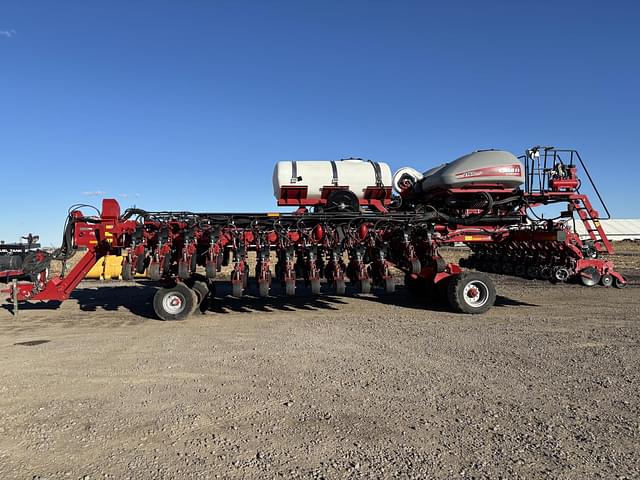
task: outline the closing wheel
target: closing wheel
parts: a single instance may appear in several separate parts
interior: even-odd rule
[[[268,297],[270,288],[269,282],[265,281],[261,282],[259,282],[259,296],[262,297]]]
[[[344,295],[346,291],[346,283],[344,279],[339,279],[335,280],[335,289],[336,295]]]
[[[166,321],[171,320],[182,320],[188,317],[194,310],[197,305],[197,297],[195,292],[182,283],[180,283],[171,288],[160,288],[156,293],[153,300],[153,306],[155,312],[159,318]]]
[[[320,279],[315,279],[311,280],[311,293],[314,295],[319,295],[321,291],[321,284]]]
[[[186,279],[190,276],[190,272],[189,265],[188,263],[184,261],[180,261],[178,265],[178,276],[182,279]]]
[[[126,281],[130,281],[134,279],[134,276],[130,262],[125,260],[122,264],[122,270],[121,275],[122,279]]]
[[[195,281],[192,287],[193,291],[196,293],[199,310],[203,313],[207,311],[210,305],[211,299],[211,293],[207,284],[203,281]]]
[[[597,285],[600,281],[601,275],[596,268],[592,267],[588,267],[579,272],[581,282],[585,286],[591,287]]]
[[[452,278],[447,289],[447,298],[450,305],[454,310],[461,313],[478,314],[488,311],[494,304],[496,297],[496,289],[490,277],[480,272],[465,272]]]
[[[422,268],[420,260],[415,258],[411,260],[411,273],[415,274],[419,274]]]
[[[365,294],[369,294],[371,291],[371,280],[368,278],[364,278],[359,281],[359,289],[360,293]]]
[[[385,292],[388,293],[394,293],[396,284],[395,285],[395,280],[393,277],[389,277],[385,279]]]
[[[243,284],[240,280],[240,282],[236,282],[232,283],[232,296],[236,298],[241,298],[243,293]]]
[[[615,288],[622,289],[627,287],[628,286],[628,282],[620,280],[619,278],[615,277],[613,279],[613,285]]]
[[[140,274],[144,274],[144,273],[146,269],[146,261],[148,257],[144,255],[139,255],[136,260],[136,273]]]
[[[150,264],[148,270],[148,274],[151,280],[155,281],[159,281],[160,280],[162,276],[160,266],[160,264],[156,262]]]
[[[288,296],[294,296],[296,287],[295,280],[291,279],[285,281],[285,294]]]
[[[211,279],[215,278],[217,273],[216,263],[211,261],[206,262],[205,270],[206,276]]]
[[[613,277],[609,274],[603,274],[600,280],[600,284],[605,287],[611,287],[613,283]]]

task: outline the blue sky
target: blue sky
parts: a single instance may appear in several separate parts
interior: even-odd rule
[[[1,170],[0,239],[13,240],[28,232],[40,233],[46,245],[58,243],[68,205],[76,202],[99,204],[102,194],[145,209],[184,209],[206,211],[273,210],[271,175],[273,162],[283,159],[334,159],[356,156],[388,162],[393,169],[407,165],[423,170],[479,148],[505,148],[518,154],[534,143],[578,148],[587,162],[616,218],[640,216],[638,202],[640,119],[640,7],[637,1],[377,1],[47,1],[3,0],[0,4],[0,166]]]

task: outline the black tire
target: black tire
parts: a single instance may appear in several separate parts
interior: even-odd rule
[[[122,267],[121,276],[124,281],[132,281],[134,278],[134,276],[130,262],[125,260],[122,264]]]
[[[615,288],[622,289],[627,287],[628,286],[628,282],[624,281],[622,281],[616,277],[614,277],[613,281],[613,285]]]
[[[185,279],[189,278],[190,274],[189,266],[188,262],[180,261],[178,265],[178,277],[179,277],[184,280]]]
[[[195,292],[182,283],[180,283],[171,288],[162,288],[158,289],[154,297],[153,302],[154,311],[159,318],[166,321],[183,320],[193,313],[197,305],[197,296]]]
[[[212,279],[216,277],[217,273],[216,263],[211,261],[207,261],[205,269],[206,277]]]
[[[264,282],[259,282],[259,296],[264,298],[269,296],[270,286],[269,282],[263,281]]]
[[[145,271],[147,267],[146,262],[147,257],[145,255],[141,255],[137,257],[136,262],[136,273],[140,274],[144,274]]]
[[[149,265],[148,272],[149,278],[154,281],[159,281],[162,277],[162,275],[159,263],[152,263]]]
[[[600,280],[600,284],[605,287],[607,288],[612,286],[613,282],[613,277],[609,274],[603,274]]]
[[[452,277],[447,289],[447,296],[448,302],[454,311],[461,313],[472,314],[478,314],[485,313],[494,305],[496,297],[496,291],[494,283],[489,276],[479,272],[464,272],[459,275]]]
[[[295,280],[286,280],[285,285],[285,295],[288,296],[295,296],[296,284]]]
[[[360,293],[364,294],[368,294],[371,293],[371,279],[367,278],[364,278],[359,281],[359,289]]]
[[[385,279],[385,292],[388,293],[394,293],[396,285],[394,277],[390,277]]]
[[[236,298],[241,298],[244,290],[242,282],[234,282],[236,283],[232,283],[232,296]]]
[[[326,210],[333,212],[346,212],[344,211],[358,212],[360,208],[358,199],[354,193],[348,190],[335,190],[329,194],[327,201]]]
[[[209,287],[206,282],[199,280],[195,281],[192,287],[197,296],[197,304],[199,309],[202,313],[206,312],[209,308],[211,301],[211,293]]]

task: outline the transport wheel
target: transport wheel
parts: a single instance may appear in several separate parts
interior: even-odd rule
[[[371,291],[371,280],[368,278],[364,278],[359,281],[359,287],[360,293],[365,294],[369,294]]]
[[[600,284],[605,287],[611,287],[613,283],[613,277],[609,274],[603,274],[600,280]]]
[[[160,319],[167,321],[174,320],[182,320],[188,317],[193,311],[197,305],[197,297],[195,292],[182,283],[180,283],[171,288],[160,288],[156,293],[153,300],[154,311]]]
[[[241,282],[235,282],[237,283],[232,283],[232,296],[236,298],[241,298],[243,293],[243,283]]]
[[[268,297],[270,288],[269,282],[265,281],[261,282],[259,282],[259,296],[262,297]]]
[[[207,311],[210,305],[211,297],[211,293],[207,284],[203,281],[195,281],[192,287],[193,291],[196,293],[199,310],[203,313]]]
[[[335,289],[336,295],[344,295],[346,291],[346,283],[344,279],[339,279],[335,280]]]
[[[552,279],[558,282],[566,282],[570,275],[568,270],[566,268],[562,267],[558,267],[554,269]]]
[[[494,304],[496,297],[496,289],[490,277],[484,274],[477,272],[464,272],[459,275],[452,277],[447,289],[447,298],[450,305],[457,313],[478,314],[488,311]]]
[[[319,279],[315,279],[311,280],[311,293],[314,295],[319,295],[321,291],[321,283]]]
[[[289,279],[291,280],[286,280],[285,285],[285,294],[288,296],[294,296],[296,287],[295,280]]]
[[[546,280],[550,280],[553,276],[553,268],[549,266],[543,266],[540,273],[542,279]]]
[[[534,279],[538,277],[539,273],[539,267],[534,265],[530,265],[532,266],[527,267],[526,274],[527,278]]]
[[[385,292],[388,293],[394,293],[396,284],[395,283],[395,279],[392,277],[390,277],[385,279]]]
[[[613,285],[615,288],[622,289],[627,287],[628,286],[628,282],[624,281],[622,281],[616,277],[614,277],[613,280]]]
[[[503,274],[510,275],[513,273],[514,267],[512,263],[503,263],[501,269]]]
[[[133,274],[130,262],[126,261],[124,261],[122,265],[122,270],[121,275],[123,280],[128,281],[130,281],[134,279],[134,274]]]
[[[588,267],[579,272],[581,282],[585,286],[591,287],[596,285],[600,282],[601,276],[597,269],[593,267]]]
[[[154,281],[158,281],[160,280],[162,276],[161,272],[160,265],[159,263],[153,263],[149,265],[148,272],[150,279]]]

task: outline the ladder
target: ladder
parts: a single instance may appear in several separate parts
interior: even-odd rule
[[[574,210],[577,211],[579,216],[585,227],[587,233],[594,244],[595,249],[599,252],[614,254],[613,246],[605,232],[600,221],[599,213],[593,207],[589,199],[586,195],[580,194],[575,196],[570,200]]]

